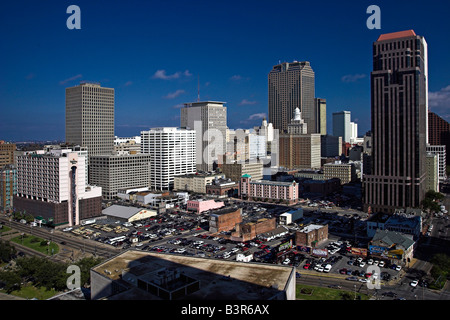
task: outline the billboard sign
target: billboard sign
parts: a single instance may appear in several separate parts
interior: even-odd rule
[[[306,246],[297,246],[297,251],[308,253],[312,252],[311,251],[311,248]]]
[[[321,249],[315,248],[313,249],[312,250],[312,255],[320,257],[327,257],[328,255],[328,250],[326,249]]]
[[[367,255],[367,249],[363,248],[356,248],[352,247],[351,250],[351,254],[353,255],[362,256],[366,257]]]

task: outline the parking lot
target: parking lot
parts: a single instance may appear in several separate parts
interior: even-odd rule
[[[93,223],[75,228],[69,231],[77,235],[125,250],[132,247],[141,250],[232,260],[236,260],[238,254],[251,255],[253,261],[265,263],[290,265],[296,267],[299,272],[309,271],[322,272],[332,275],[337,275],[361,282],[365,281],[372,272],[368,272],[368,267],[380,267],[379,275],[374,275],[385,281],[395,278],[398,274],[398,270],[392,269],[386,263],[381,267],[378,262],[367,260],[359,261],[349,253],[347,247],[354,246],[362,248],[367,246],[364,217],[358,213],[342,211],[326,210],[314,207],[304,209],[303,218],[287,226],[288,234],[270,241],[265,241],[258,237],[252,241],[240,242],[229,240],[229,232],[223,232],[218,235],[212,235],[208,233],[209,225],[209,212],[198,214],[186,211],[185,208],[177,208],[150,218],[130,223],[126,223],[104,219],[98,219]],[[328,224],[329,238],[325,243],[320,244],[319,248],[327,249],[328,253],[326,257],[321,258],[298,250],[295,246],[295,232],[310,223],[317,224]],[[267,218],[276,217],[287,210],[287,207],[270,204],[258,204],[232,200],[227,203],[239,206],[242,210],[243,218]],[[280,249],[280,244],[289,245]]]
[[[368,257],[366,258],[352,255],[350,252],[350,241],[336,241],[330,240],[325,246],[328,250],[329,255],[326,257],[315,257],[311,256],[302,263],[298,269],[299,272],[306,271],[336,275],[350,281],[367,282],[371,279],[378,280],[386,282],[397,279],[397,278],[402,267],[388,262],[384,260],[379,260]]]

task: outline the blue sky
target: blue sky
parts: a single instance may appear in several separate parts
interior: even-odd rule
[[[328,128],[331,132],[331,113],[349,109],[352,113],[352,120],[358,123],[360,136],[370,129],[370,81],[372,44],[380,34],[411,29],[426,38],[429,48],[429,76],[430,108],[445,118],[450,118],[450,61],[448,57],[450,50],[448,14],[450,7],[449,0],[409,1],[350,0],[346,1],[258,0],[225,1],[175,0],[156,1],[150,0],[88,0],[54,1],[12,1],[2,4],[0,15],[0,71],[0,139],[11,141],[65,139],[65,88],[76,85],[83,80],[98,81],[102,86],[115,88],[115,132],[119,137],[139,135],[141,130],[159,126],[179,126],[180,105],[197,100],[198,79],[200,84],[200,100],[227,101],[228,113],[228,127],[233,128],[250,128],[261,123],[261,117],[268,114],[267,75],[279,61],[310,61],[316,77],[316,97],[327,99]],[[81,30],[70,30],[66,27],[67,7],[74,4],[81,8]],[[369,30],[366,26],[368,5],[377,4],[381,10],[381,30]]]

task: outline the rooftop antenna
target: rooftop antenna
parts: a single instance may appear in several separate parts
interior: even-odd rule
[[[200,92],[199,91],[200,91],[199,76],[198,74],[198,94],[197,102],[200,102]]]

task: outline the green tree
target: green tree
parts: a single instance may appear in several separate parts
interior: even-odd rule
[[[88,284],[90,284],[90,272],[91,268],[99,264],[103,260],[100,258],[86,257],[76,262],[76,265],[80,267],[81,275],[81,284],[82,286]]]
[[[10,244],[9,242],[5,241],[0,241],[0,261],[6,262],[6,263],[12,260],[12,259],[16,254],[17,251],[16,251],[15,247]]]
[[[21,286],[21,278],[16,272],[12,271],[4,271],[0,272],[0,283],[2,283],[7,293],[10,293],[15,290],[20,290]]]
[[[436,192],[432,190],[430,190],[426,192],[425,197],[422,201],[422,206],[423,210],[428,210],[436,212],[440,211],[440,208],[439,201],[442,201],[444,199],[444,195],[442,193]]]

